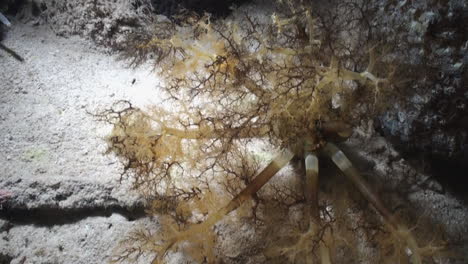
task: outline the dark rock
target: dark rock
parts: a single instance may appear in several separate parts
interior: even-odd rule
[[[2,253],[0,253],[0,264],[7,264],[11,263],[11,262],[13,259],[14,258],[10,256]]]
[[[420,67],[421,73],[419,80],[414,80],[413,85],[414,91],[404,103],[395,106],[388,112],[379,118],[382,133],[391,140],[399,151],[421,169],[434,175],[446,187],[468,201],[468,196],[464,187],[468,182],[466,175],[468,168],[468,157],[467,153],[468,139],[468,75],[466,68],[468,61],[468,36],[466,26],[468,22],[468,9],[457,1],[448,1],[448,5],[429,4],[425,8],[426,12],[416,17],[417,22],[411,23],[420,23],[422,28],[418,32],[421,37],[421,42],[412,46],[418,51],[405,60],[416,62],[412,67]],[[408,37],[416,38],[417,32],[411,32]],[[410,16],[402,12],[401,17]]]
[[[225,16],[230,13],[230,7],[233,5],[239,5],[248,0],[229,0],[225,1],[213,0],[184,0],[180,1],[176,0],[152,0],[153,5],[156,13],[165,15],[170,17],[176,14],[183,8],[201,14],[205,12],[210,13],[216,17],[221,17]]]

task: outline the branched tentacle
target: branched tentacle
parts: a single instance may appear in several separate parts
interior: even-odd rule
[[[273,13],[270,20],[247,14],[241,19],[216,21],[207,16],[188,14],[180,17],[179,23],[160,22],[150,34],[140,33],[128,41],[133,44],[128,51],[132,65],[141,64],[152,56],[159,76],[163,81],[162,94],[173,106],[170,112],[159,106],[144,111],[125,102],[94,116],[115,126],[109,140],[109,150],[120,157],[124,166],[123,174],[133,180],[133,186],[156,203],[154,213],[167,214],[169,208],[178,211],[170,214],[176,224],[164,223],[157,237],[147,234],[136,236],[158,254],[156,261],[185,241],[192,244],[189,254],[214,263],[213,245],[216,238],[212,226],[249,199],[265,195],[256,193],[295,155],[305,159],[306,172],[304,195],[306,202],[305,225],[298,229],[295,222],[293,228],[300,237],[296,244],[276,251],[295,262],[307,252],[317,253],[321,264],[328,264],[340,256],[330,254],[340,240],[337,225],[332,222],[352,210],[347,202],[337,207],[336,217],[329,212],[319,212],[318,199],[318,160],[315,155],[321,150],[330,157],[381,215],[395,236],[413,252],[413,263],[421,263],[418,247],[411,233],[401,226],[340,150],[330,143],[348,138],[356,125],[374,119],[390,102],[388,95],[395,94],[397,81],[401,81],[401,76],[394,71],[393,51],[381,50],[385,40],[380,38],[370,38],[370,33],[357,31],[356,24],[363,23],[370,25],[368,12],[373,12],[374,6],[364,7],[352,1],[343,1],[331,10],[314,10],[320,6],[301,0],[279,1],[277,13]],[[249,166],[250,155],[238,155],[237,151],[254,142],[253,138],[267,141],[274,147],[287,149],[254,178],[257,167]],[[224,200],[208,204],[208,198],[216,200],[217,183],[221,184],[233,199],[223,207]],[[284,192],[277,188],[271,188],[264,193],[286,204]],[[295,188],[283,185],[282,188],[295,192]],[[302,196],[293,203],[304,201]],[[306,261],[311,261],[318,256],[312,256]],[[208,217],[200,224],[202,216]]]
[[[160,253],[153,261],[153,263],[157,263],[161,258],[165,256],[168,251],[179,243],[184,241],[194,235],[200,235],[205,230],[210,228],[228,214],[236,209],[247,200],[252,198],[277,172],[287,165],[294,155],[291,151],[284,149],[282,153],[272,160],[268,166],[261,171],[249,185],[245,188],[226,205],[215,213],[209,216],[203,223],[192,225],[186,230],[177,233],[166,241],[163,246],[160,247],[156,250]]]

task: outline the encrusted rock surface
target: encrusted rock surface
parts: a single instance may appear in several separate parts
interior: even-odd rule
[[[48,27],[20,23],[13,19],[14,25],[3,43],[25,57],[25,62],[21,63],[0,51],[0,129],[3,133],[0,137],[0,239],[0,263],[43,263],[105,263],[121,239],[131,230],[148,220],[144,215],[143,200],[129,188],[128,182],[119,183],[120,168],[115,158],[105,154],[106,145],[103,138],[112,128],[96,121],[89,113],[106,106],[119,99],[129,99],[137,104],[150,99],[147,95],[158,79],[147,69],[132,70],[88,41],[75,37],[65,38],[56,36]]]
[[[10,1],[0,4],[8,13],[15,14],[20,19],[36,25],[43,24],[49,25],[57,35],[68,37],[72,35],[79,35],[90,39],[99,44],[115,48],[122,48],[129,33],[150,29],[152,23],[165,18],[158,15],[172,16],[177,15],[180,10],[184,9],[201,13],[208,12],[216,16],[225,16],[231,12],[230,6],[241,4],[247,0],[231,0],[227,1],[207,0],[186,0],[182,1],[168,0],[134,0],[100,1],[90,0],[68,1],[42,0],[32,0],[28,1]]]
[[[399,34],[400,43],[407,43],[409,53],[404,59],[415,68],[419,68],[421,72],[421,78],[412,82],[412,91],[406,101],[397,105],[380,118],[383,134],[393,142],[399,151],[409,158],[424,171],[433,174],[449,188],[458,193],[463,199],[468,200],[464,186],[467,182],[463,177],[468,169],[468,77],[467,73],[468,55],[468,36],[466,24],[468,23],[468,5],[465,1],[451,0],[442,2],[438,1],[405,1],[387,10],[388,17],[382,16],[384,21],[397,18],[406,30]]]

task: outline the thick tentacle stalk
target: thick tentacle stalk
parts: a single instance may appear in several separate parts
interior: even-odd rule
[[[236,209],[244,202],[249,199],[262,187],[281,169],[293,158],[294,154],[289,150],[285,149],[282,153],[275,158],[264,170],[257,175],[253,181],[234,198],[233,198],[229,204],[219,211],[223,211],[224,215],[225,215]]]
[[[15,58],[17,60],[21,62],[25,61],[24,60],[23,58],[14,51],[11,49],[7,47],[1,43],[0,44],[0,50],[4,50],[5,51]]]
[[[321,228],[322,228],[320,218],[318,203],[318,197],[319,185],[318,187],[319,179],[319,169],[318,158],[312,153],[306,153],[305,158],[305,165],[306,175],[304,187],[304,194],[306,202],[305,219],[309,226],[308,227],[309,232],[312,232],[313,237],[317,237]],[[323,236],[319,242],[319,251],[321,262],[321,264],[331,264],[331,257],[329,247],[325,244],[331,240],[331,235],[326,229]],[[306,262],[308,263],[313,259],[307,255],[309,261]]]
[[[413,264],[421,264],[422,260],[417,243],[414,237],[408,229],[398,223],[397,219],[386,208],[378,196],[361,176],[357,170],[345,155],[338,147],[331,143],[327,143],[327,145],[323,148],[323,152],[330,157],[340,170],[349,178],[362,194],[383,217],[391,232],[405,241],[407,247],[411,252],[411,260]]]
[[[236,209],[242,204],[249,199],[261,188],[281,169],[293,158],[294,154],[286,148],[282,153],[272,160],[269,165],[258,174],[252,182],[235,197],[225,206],[210,216],[202,223],[190,226],[188,229],[178,233],[167,241],[158,252],[163,252],[153,260],[153,263],[158,263],[160,259],[165,255],[165,253],[178,243],[187,240],[191,235],[198,234],[211,227],[228,214]]]
[[[305,165],[306,175],[304,187],[304,194],[307,205],[305,212],[306,219],[310,219],[315,222],[319,218],[318,197],[318,176],[319,170],[318,163],[318,159],[315,155],[311,153],[307,153],[305,156]]]

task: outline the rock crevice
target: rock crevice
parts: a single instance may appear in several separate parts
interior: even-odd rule
[[[109,217],[116,212],[131,221],[144,217],[144,202],[135,194],[131,196],[124,192],[123,188],[118,188],[114,186],[105,186],[101,184],[78,181],[69,181],[53,183],[48,183],[44,181],[38,181],[22,179],[16,179],[5,181],[0,184],[0,189],[6,194],[3,198],[1,203],[0,218],[7,220],[15,224],[31,224],[48,226],[68,224],[77,222],[87,217],[98,216]]]

